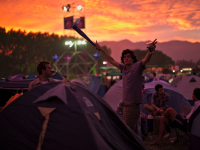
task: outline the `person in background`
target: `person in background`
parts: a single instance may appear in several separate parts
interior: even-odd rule
[[[151,113],[151,114],[154,118],[154,124],[153,122],[154,129],[153,133],[157,133],[158,132],[159,122],[160,116],[164,114],[164,112],[169,106],[170,98],[169,94],[165,93],[162,85],[161,84],[157,84],[155,87],[156,92],[152,94],[151,101],[151,105],[147,104],[144,105],[144,108]]]
[[[53,79],[49,78],[52,74],[53,71],[52,70],[50,64],[50,62],[46,61],[44,61],[44,60],[40,62],[37,66],[37,71],[39,75],[39,77],[37,78],[29,84],[28,90],[32,90],[31,89],[40,85],[52,82],[57,82]]]
[[[109,74],[107,72],[106,75],[104,77],[104,84],[106,87],[106,93],[110,87],[110,81],[108,79]]]
[[[159,81],[159,78],[157,77],[155,72],[153,72],[153,81]]]
[[[187,128],[190,118],[195,111],[200,107],[200,88],[195,88],[193,91],[192,98],[195,103],[194,102],[194,106],[190,112],[187,116],[182,116],[176,112],[173,108],[168,108],[165,112],[163,116],[161,116],[160,120],[159,135],[157,140],[152,144],[157,144],[161,143],[163,135],[164,135],[165,129],[165,125],[168,124],[172,127],[179,128],[182,130],[188,131],[187,130]],[[200,138],[198,137],[196,137],[196,141],[200,141]],[[199,149],[199,148],[200,147],[196,148]],[[192,146],[191,144],[190,146]]]

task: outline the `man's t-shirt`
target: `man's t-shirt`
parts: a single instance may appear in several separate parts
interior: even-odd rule
[[[142,78],[143,66],[141,61],[135,63],[127,70],[125,69],[125,65],[120,64],[120,68],[122,73],[123,87],[122,102],[127,104],[138,103],[136,104],[141,104],[142,102]]]

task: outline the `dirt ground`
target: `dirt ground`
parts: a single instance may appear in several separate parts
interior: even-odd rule
[[[149,150],[187,150],[189,146],[188,141],[188,140],[187,136],[185,136],[177,142],[170,142],[170,138],[176,137],[175,131],[172,131],[172,132],[168,138],[163,138],[163,140],[161,144],[157,145],[152,145],[156,140],[158,136],[158,134],[151,134],[150,132],[150,137],[144,137],[143,140],[144,144],[146,145]]]

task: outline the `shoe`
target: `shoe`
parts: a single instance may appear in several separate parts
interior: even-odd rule
[[[164,138],[168,138],[170,134],[168,133],[164,135]]]

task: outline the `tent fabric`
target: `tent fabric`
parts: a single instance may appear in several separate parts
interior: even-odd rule
[[[187,102],[183,95],[178,92],[174,87],[170,86],[167,82],[162,81],[158,80],[160,81],[153,81],[149,83],[144,83],[145,87],[145,90],[142,96],[143,101],[142,99],[141,111],[147,115],[150,112],[147,112],[144,108],[144,104],[150,104],[151,97],[152,93],[155,93],[155,86],[156,84],[160,84],[163,85],[164,91],[170,95],[170,107],[174,108],[179,114],[180,112],[180,108],[181,104],[183,104],[190,105],[188,101]],[[122,80],[120,80],[111,87],[104,96],[103,99],[110,105],[113,110],[116,110],[117,108],[117,106],[122,98]]]
[[[28,75],[27,74],[26,79],[36,79],[38,77],[35,75]]]
[[[92,78],[90,82],[87,87],[88,89],[97,94],[99,90],[101,81],[101,77],[93,76],[92,77]]]
[[[181,76],[176,76],[178,77],[174,78],[170,85],[174,87],[176,87],[178,83],[182,80],[183,77]]]
[[[23,88],[27,88],[28,90],[29,83],[33,81],[33,79],[23,79],[21,80],[14,80],[10,81],[0,82],[0,88],[4,88],[3,89],[7,88],[16,89]]]
[[[87,87],[87,84],[83,81],[80,79],[77,78],[75,79],[70,80],[71,83],[75,83],[81,85],[85,87]]]
[[[19,80],[26,76],[25,74],[20,74],[13,76],[10,78],[8,79],[11,80]]]
[[[69,81],[64,77],[64,76],[57,72],[56,72],[52,74],[53,75],[49,77],[57,80]]]
[[[26,149],[33,150],[37,149],[40,135],[45,118],[38,109],[38,107],[47,108],[57,108],[49,114],[49,119],[41,147],[42,150],[51,150],[55,149],[64,150],[74,150],[79,149],[86,150],[93,149],[97,150],[104,149],[108,150],[119,149],[134,150],[147,149],[142,140],[129,128],[125,124],[121,119],[102,98],[83,87],[69,82],[53,82],[55,83],[50,83],[39,86],[25,93],[14,101],[0,112],[0,121],[1,119],[0,128],[0,149],[13,150],[13,149],[28,150]],[[56,91],[52,91],[52,94],[48,96],[44,96],[46,100],[44,100],[33,103],[37,98],[49,93],[48,91],[58,86],[64,88],[68,103],[66,105],[63,101],[64,96],[59,96]]]
[[[199,89],[200,87],[200,77],[193,75],[186,77],[180,81],[177,85],[176,89],[188,100],[192,100],[192,93],[194,89],[198,87]],[[189,82],[193,80],[194,80],[197,82]]]
[[[93,76],[90,82],[87,87],[88,89],[96,94],[97,94],[102,97],[103,97],[106,91],[105,85],[101,85],[101,77],[99,76]]]
[[[111,86],[104,96],[103,99],[110,105],[113,110],[116,110],[119,103],[122,98],[122,80],[119,80],[119,81],[115,83],[115,84]]]
[[[1,97],[0,102],[0,107],[4,107],[8,100],[17,93],[23,91],[23,92],[28,90],[28,86],[31,81],[33,81],[33,79],[24,79],[20,80],[14,80],[10,81],[8,80],[4,82],[0,82],[0,93]]]

